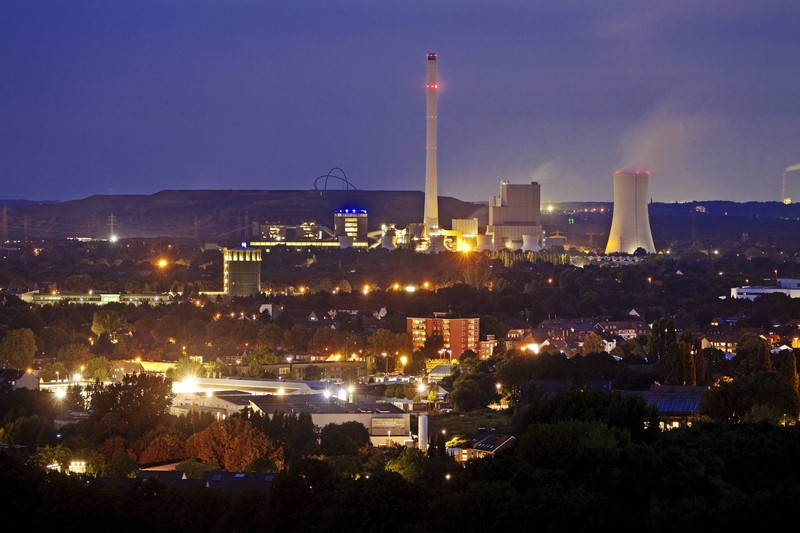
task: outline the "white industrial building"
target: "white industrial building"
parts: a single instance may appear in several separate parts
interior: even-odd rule
[[[735,287],[731,289],[731,298],[753,300],[758,297],[766,294],[781,293],[785,294],[792,298],[796,298],[800,297],[800,279],[784,278],[780,278],[776,280],[776,285],[762,286],[751,286]]]

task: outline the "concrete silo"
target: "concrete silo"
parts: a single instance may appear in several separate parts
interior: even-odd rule
[[[648,253],[656,253],[650,226],[648,208],[648,189],[649,171],[616,171],[613,176],[614,184],[614,203],[612,221],[605,253],[623,253],[632,254],[637,248],[642,248]]]

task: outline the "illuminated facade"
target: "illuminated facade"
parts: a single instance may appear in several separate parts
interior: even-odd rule
[[[258,295],[260,291],[260,278],[262,262],[262,250],[258,248],[248,248],[244,246],[240,248],[223,248],[224,268],[224,294],[231,297],[244,297]]]
[[[649,221],[648,204],[648,190],[649,172],[643,171],[619,171],[614,173],[614,206],[611,226],[605,254],[618,253],[633,254],[638,248],[642,248],[648,253],[655,253],[655,248]]]
[[[431,318],[407,318],[407,333],[411,336],[413,349],[417,350],[422,348],[428,338],[438,335],[442,338],[444,347],[454,358],[458,359],[465,350],[473,350],[477,355],[480,351],[479,330],[480,318],[446,318],[435,317]]]
[[[345,236],[351,237],[356,241],[367,241],[368,217],[367,209],[341,209],[334,211],[334,233],[336,237]]]
[[[133,294],[129,293],[104,293],[96,292],[80,293],[64,292],[60,291],[54,292],[28,291],[19,296],[22,301],[36,305],[55,305],[63,302],[68,303],[103,305],[110,303],[121,303],[137,305],[144,304],[155,305],[174,302],[172,295],[168,293],[157,293],[153,292]]]

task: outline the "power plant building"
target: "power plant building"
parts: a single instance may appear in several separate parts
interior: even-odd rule
[[[642,248],[648,253],[655,253],[655,248],[649,221],[648,204],[648,193],[649,171],[616,171],[613,176],[614,190],[614,203],[612,221],[606,248],[605,254],[618,253],[633,254],[638,248]]]
[[[341,209],[334,211],[334,235],[337,237],[347,236],[352,237],[354,241],[367,241],[368,225],[368,214],[366,209],[351,209]]]
[[[506,180],[502,180],[500,195],[492,197],[489,207],[489,219],[486,234],[492,234],[494,248],[523,249],[538,251],[542,235],[540,195],[541,191],[539,183],[535,182],[528,184],[511,184]]]
[[[262,250],[258,248],[249,248],[243,246],[239,248],[223,248],[224,286],[224,295],[231,297],[247,297],[260,294],[260,279],[262,263]]]

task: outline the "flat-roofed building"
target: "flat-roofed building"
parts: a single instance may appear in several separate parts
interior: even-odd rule
[[[414,437],[411,432],[410,413],[388,402],[358,402],[346,401],[331,395],[319,394],[315,395],[265,395],[252,397],[250,401],[252,410],[272,417],[276,412],[287,413],[310,413],[313,422],[317,427],[322,428],[329,424],[341,424],[347,422],[359,422],[365,426],[369,433],[372,444],[376,446],[413,445]]]
[[[260,294],[262,259],[262,250],[258,248],[250,248],[246,246],[236,248],[223,248],[224,266],[224,293],[231,297],[243,297],[254,296]]]
[[[434,317],[430,318],[407,318],[407,332],[412,338],[412,346],[414,350],[422,349],[427,339],[437,335],[441,337],[443,342],[443,348],[449,352],[452,357],[458,359],[464,351],[471,350],[478,354],[480,353],[479,327],[480,323],[480,318],[455,318]]]

